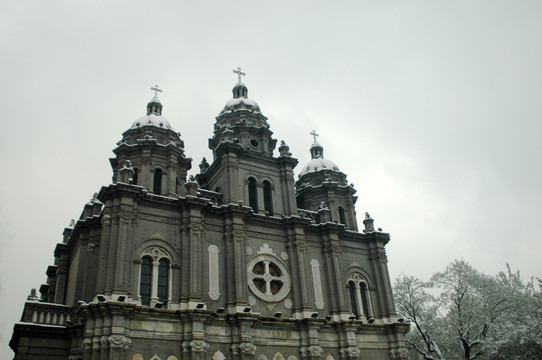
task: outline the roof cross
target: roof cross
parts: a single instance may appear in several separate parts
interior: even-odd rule
[[[242,72],[240,67],[238,67],[237,70],[234,70],[232,71],[238,75],[238,84],[242,84],[241,80],[241,76],[246,76],[246,73]]]
[[[316,141],[316,137],[320,135],[319,134],[318,135],[314,129],[311,133],[310,131],[310,135],[313,135],[314,139],[315,143]]]
[[[154,85],[156,86],[149,88],[154,91],[155,91],[155,97],[156,97],[158,92],[162,92],[162,90],[158,88],[158,85]]]

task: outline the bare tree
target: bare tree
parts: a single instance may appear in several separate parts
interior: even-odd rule
[[[436,309],[436,300],[426,290],[427,285],[416,277],[402,275],[396,279],[394,287],[397,309],[400,314],[415,327],[418,337],[407,337],[406,342],[410,344],[425,360],[445,360],[438,345],[433,338],[430,333],[431,324],[434,320],[434,316]]]

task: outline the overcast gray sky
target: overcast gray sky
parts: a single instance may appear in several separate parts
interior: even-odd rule
[[[475,267],[492,275],[505,268],[507,262],[527,276],[542,276],[540,219],[542,214],[541,116],[542,74],[542,1],[301,1],[226,1],[206,2],[155,1],[34,1],[3,2],[0,6],[0,104],[3,133],[0,149],[2,176],[0,211],[1,250],[0,255],[0,358],[12,358],[7,346],[14,322],[19,320],[27,293],[46,281],[45,268],[53,262],[53,252],[71,218],[77,218],[92,194],[111,182],[111,169],[108,160],[117,141],[136,118],[145,114],[145,106],[152,96],[149,86],[160,84],[164,115],[181,134],[195,170],[202,157],[212,158],[206,142],[212,134],[214,119],[230,96],[237,77],[231,70],[241,65],[250,97],[258,102],[278,140],[285,140],[294,156],[300,160],[299,168],[310,159],[311,129],[316,129],[328,159],[334,160],[358,190],[357,212],[360,223],[366,210],[375,218],[375,224],[393,235],[387,249],[392,279],[402,272],[426,278],[455,258],[465,258]]]

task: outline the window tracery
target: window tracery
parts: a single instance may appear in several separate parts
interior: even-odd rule
[[[353,273],[347,282],[347,284],[352,311],[355,317],[359,320],[361,317],[365,317],[368,319],[374,316],[373,312],[372,307],[368,285],[366,281],[360,274]]]

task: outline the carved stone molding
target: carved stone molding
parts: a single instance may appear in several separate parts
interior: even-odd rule
[[[302,251],[306,250],[308,247],[307,242],[304,240],[295,240],[293,246],[294,244],[294,247]]]
[[[253,343],[249,342],[241,342],[243,343],[233,344],[231,346],[231,350],[234,355],[242,354],[243,355],[254,355],[256,351],[257,348]]]
[[[357,347],[350,346],[345,348],[340,349],[340,353],[341,359],[346,360],[354,360],[359,358],[360,354],[360,349]]]
[[[233,236],[236,241],[241,241],[246,239],[246,233],[244,231],[238,230],[234,230],[232,233]]]
[[[203,226],[199,223],[192,223],[188,225],[190,229],[193,234],[198,235],[202,232],[203,232]]]
[[[323,350],[320,346],[316,345],[310,345],[312,346],[305,347],[301,347],[300,349],[300,353],[303,358],[309,358],[319,357],[323,354]]]
[[[125,349],[128,349],[131,343],[131,339],[123,335],[112,335],[108,337],[108,340],[111,346],[117,347],[121,347]]]
[[[125,211],[120,211],[120,212],[113,214],[112,218],[116,220],[122,219],[123,220],[128,220],[135,221],[137,218],[137,216],[131,212]]]
[[[371,249],[369,253],[369,260],[379,260],[384,263],[388,262],[387,261],[387,257],[385,249],[381,248],[376,248],[378,249]]]
[[[204,340],[193,340],[188,344],[188,348],[193,352],[205,352],[208,350],[209,346],[209,344]]]
[[[395,360],[407,360],[409,357],[409,351],[405,348],[401,348],[397,349],[393,349],[389,350],[389,353],[390,359]]]

